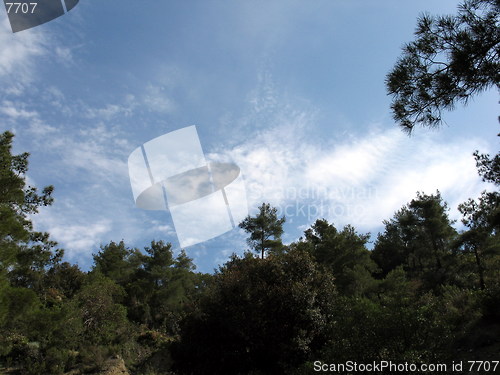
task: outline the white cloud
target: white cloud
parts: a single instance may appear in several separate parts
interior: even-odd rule
[[[399,129],[374,130],[353,140],[349,139],[332,142],[323,142],[311,135],[307,136],[308,121],[305,116],[299,121],[290,121],[280,126],[261,132],[250,140],[235,147],[219,157],[233,160],[240,166],[245,177],[250,204],[254,208],[264,201],[279,207],[281,213],[288,216],[288,222],[299,216],[311,223],[317,218],[324,217],[338,225],[350,224],[367,232],[381,226],[384,219],[389,219],[395,211],[415,197],[418,190],[431,195],[439,190],[452,209],[451,218],[458,218],[456,206],[468,198],[476,196],[486,185],[478,178],[472,153],[474,149],[486,147],[484,142],[476,139],[458,139],[445,143],[432,138],[435,134],[408,139]]]
[[[327,184],[331,186],[350,186],[368,183],[384,172],[384,168],[387,168],[387,162],[381,162],[385,156],[395,151],[403,136],[398,130],[393,130],[382,133],[372,133],[362,138],[359,138],[353,141],[347,140],[337,144],[332,145],[333,149],[329,152],[322,153],[309,161],[305,177],[312,185],[323,184]]]
[[[64,63],[67,64],[73,63],[73,58],[72,51],[71,49],[67,47],[57,46],[54,51],[56,56]]]
[[[50,226],[48,230],[52,237],[56,239],[67,251],[67,255],[71,258],[77,258],[80,253],[88,254],[93,251],[102,243],[101,239],[103,235],[109,233],[112,226],[110,220],[105,219],[95,223],[75,224],[70,224]]]
[[[36,111],[29,111],[22,108],[22,104],[15,105],[13,102],[5,100],[0,107],[0,112],[7,116],[12,120],[27,119],[31,119],[39,116]]]
[[[9,79],[9,81],[21,80],[23,82],[29,82],[32,78],[33,59],[37,56],[43,55],[47,53],[47,38],[42,34],[36,30],[27,30],[20,33],[12,33],[7,16],[2,20],[0,20],[0,45],[2,49],[0,56],[0,79],[9,76],[8,78],[15,77],[15,79]]]
[[[57,132],[57,128],[48,124],[47,124],[40,119],[38,118],[34,118],[33,120],[29,122],[29,132],[33,135],[35,135],[39,137],[45,137],[49,134],[53,134],[53,133]]]
[[[142,99],[145,107],[150,110],[161,113],[170,113],[174,111],[176,107],[174,102],[165,91],[165,88],[161,86],[148,85],[145,93]]]
[[[119,115],[130,115],[132,108],[124,105],[108,104],[104,107],[100,108],[94,108],[88,107],[86,110],[86,117],[90,119],[109,120]]]
[[[84,170],[86,183],[122,185],[124,179],[128,181],[128,174],[127,159],[129,150],[133,148],[118,128],[98,123],[97,125],[84,127],[80,130],[71,132],[65,129],[50,127],[41,127],[34,125],[35,129],[31,129],[33,134],[48,131],[63,133],[65,136],[53,136],[48,138],[41,136],[36,139],[40,147],[53,155],[52,168],[51,173],[74,177],[79,176]]]
[[[176,236],[176,233],[174,228],[170,225],[160,221],[156,220],[152,220],[148,229],[148,231],[152,234],[157,235],[159,234],[163,236],[167,235],[168,236]]]
[[[0,104],[0,114],[4,114],[9,121],[14,125],[14,129],[18,126],[24,127],[33,135],[43,137],[50,133],[54,133],[57,129],[51,125],[47,124],[40,118],[40,114],[35,110],[27,110],[25,103],[18,103],[17,105],[11,101],[5,100]]]
[[[31,216],[36,230],[49,232],[51,239],[57,242],[59,247],[65,249],[65,256],[70,261],[77,261],[82,264],[88,264],[89,259],[91,254],[96,252],[101,244],[105,244],[111,238],[111,234],[114,224],[110,218],[97,215],[93,216],[84,210],[86,209],[85,199],[78,201],[70,199],[58,199],[56,190],[56,200],[52,207],[41,208],[38,214]]]
[[[77,261],[82,265],[89,266],[91,262],[91,254],[96,253],[101,245],[105,245],[112,241],[119,241],[123,239],[128,246],[146,239],[145,246],[153,239],[162,239],[168,241],[173,232],[168,222],[168,215],[165,211],[159,215],[160,220],[153,220],[143,211],[137,209],[129,202],[133,199],[116,188],[110,188],[103,185],[87,184],[83,186],[73,183],[73,189],[65,191],[61,196],[56,184],[55,201],[51,207],[42,208],[38,214],[32,217],[36,229],[49,232],[52,240],[58,242],[58,246],[65,249],[65,255],[69,261]]]

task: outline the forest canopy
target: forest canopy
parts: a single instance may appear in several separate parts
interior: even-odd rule
[[[271,205],[263,203],[256,215],[247,217],[240,225],[248,234],[250,249],[242,256],[234,255],[213,274],[196,273],[194,264],[183,250],[175,255],[171,244],[154,240],[144,249],[131,248],[122,241],[105,244],[94,254],[92,269],[86,272],[62,259],[63,252],[48,234],[34,231],[29,215],[36,214],[39,207],[52,204],[53,187],[45,187],[40,195],[35,187],[25,186],[29,154],[11,155],[13,135],[7,131],[0,137],[2,197],[0,205],[0,364],[11,373],[33,374],[94,373],[106,367],[108,358],[120,356],[132,374],[313,374],[313,363],[335,361],[361,361],[386,360],[415,363],[451,363],[460,352],[460,359],[496,360],[500,344],[500,231],[498,191],[484,192],[479,198],[466,201],[458,208],[463,215],[464,230],[457,230],[448,216],[448,208],[439,192],[431,194],[420,193],[384,222],[384,231],[377,236],[371,251],[366,247],[371,236],[359,233],[351,224],[340,228],[324,219],[318,219],[299,240],[285,246],[281,240],[285,218],[279,218]],[[479,175],[498,186],[498,159],[476,154]]]

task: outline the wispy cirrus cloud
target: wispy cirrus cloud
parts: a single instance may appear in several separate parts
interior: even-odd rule
[[[85,113],[85,117],[92,119],[105,120],[109,120],[120,115],[124,115],[126,116],[131,114],[132,110],[130,106],[118,104],[108,104],[103,107],[98,108],[92,107],[87,107]]]
[[[142,97],[142,105],[147,109],[151,111],[162,113],[169,113],[173,112],[177,108],[174,102],[166,89],[162,86],[148,85]]]
[[[304,219],[310,224],[317,218],[325,218],[337,225],[351,224],[365,231],[374,231],[381,227],[383,220],[390,218],[394,212],[415,197],[418,190],[433,195],[438,189],[451,208],[451,219],[458,219],[457,205],[470,197],[476,196],[487,186],[478,177],[472,153],[475,149],[487,150],[487,143],[479,138],[455,138],[451,140],[442,139],[435,133],[425,133],[409,138],[396,127],[387,128],[379,124],[363,127],[364,133],[354,130],[349,134],[329,136],[326,125],[319,132],[314,111],[301,110],[299,106],[280,103],[270,89],[265,89],[261,100],[270,104],[274,108],[265,116],[268,127],[255,129],[253,134],[227,150],[217,149],[209,157],[213,159],[232,160],[241,167],[246,183],[250,206],[255,208],[263,202],[269,202],[278,207],[281,214],[286,215],[289,222],[296,222],[303,229]],[[255,116],[260,115],[267,106],[257,105],[252,100]],[[331,128],[334,135],[336,126],[332,124]],[[251,117],[245,121],[253,121]]]
[[[291,216],[307,215],[308,221],[323,217],[342,225],[349,223],[367,230],[379,227],[384,219],[390,218],[395,211],[416,196],[417,190],[430,194],[439,190],[452,208],[452,217],[457,218],[456,206],[469,197],[478,195],[485,185],[477,175],[471,152],[483,143],[479,140],[463,139],[448,143],[443,143],[426,136],[416,139],[407,139],[396,129],[376,131],[354,142],[341,142],[327,147],[312,143],[304,147],[304,139],[299,137],[295,142],[285,142],[278,138],[263,144],[258,141],[240,146],[232,155],[243,168],[249,190],[249,196],[271,201],[282,207],[282,212]],[[288,150],[298,150],[297,154],[291,156]],[[253,205],[261,203],[254,198]]]
[[[0,106],[0,114],[2,114],[11,120],[16,121],[22,119],[31,119],[38,118],[39,114],[35,111],[27,110],[23,108],[23,103],[15,103],[8,100],[4,100]]]
[[[17,81],[18,85],[24,84],[30,81],[34,78],[34,61],[36,57],[47,54],[48,37],[44,35],[36,30],[29,30],[22,33],[13,34],[10,27],[7,17],[0,21],[0,45],[2,49],[0,56],[0,80],[8,76],[10,78],[15,77],[16,80],[9,79],[8,81]],[[15,92],[17,87],[13,86],[8,90]]]

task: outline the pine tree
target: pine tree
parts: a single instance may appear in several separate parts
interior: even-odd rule
[[[265,251],[274,250],[279,250],[283,245],[281,241],[281,236],[283,233],[283,225],[285,221],[285,216],[279,219],[277,216],[277,209],[273,207],[268,203],[263,203],[259,208],[259,212],[255,217],[247,216],[238,226],[251,234],[247,241],[248,243],[256,252],[261,253],[261,258],[264,258]]]
[[[436,17],[425,14],[418,19],[415,35],[415,40],[407,44],[391,72],[387,75],[386,82],[388,94],[393,96],[392,109],[394,118],[406,131],[411,132],[415,125],[436,126],[442,122],[441,113],[443,109],[450,110],[459,102],[466,104],[471,97],[494,86],[500,89],[500,31],[499,26],[500,4],[499,0],[465,0],[459,7],[457,15]]]

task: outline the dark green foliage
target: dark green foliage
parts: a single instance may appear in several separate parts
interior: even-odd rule
[[[9,273],[9,277],[13,285],[25,287],[33,289],[39,294],[43,294],[47,288],[44,284],[45,274],[48,269],[57,265],[60,261],[64,252],[60,249],[52,250],[56,243],[49,240],[49,233],[32,233],[32,237],[36,242],[27,244],[23,244],[19,246],[16,258],[16,265]]]
[[[489,193],[483,192],[478,201],[471,199],[459,206],[459,210],[464,216],[463,222],[469,229],[460,234],[456,243],[458,251],[460,251],[465,263],[470,265],[474,264],[473,270],[477,275],[478,285],[481,289],[485,289],[490,282],[495,283],[498,281],[498,270],[500,266],[500,237],[499,226],[496,222],[500,205],[500,195],[497,193]],[[472,257],[466,257],[469,253]]]
[[[80,268],[76,265],[72,265],[66,261],[62,263],[58,263],[48,270],[45,275],[44,285],[46,286],[48,296],[57,299],[67,298],[68,299],[72,298],[81,288],[86,278],[86,274],[80,270]]]
[[[452,244],[456,237],[456,232],[453,228],[447,214],[447,208],[438,191],[436,195],[417,194],[417,198],[412,200],[409,204],[398,211],[390,221],[385,221],[385,232],[379,235],[376,241],[372,256],[382,271],[383,276],[398,266],[402,265],[411,278],[419,278],[424,284],[425,289],[433,288],[449,281],[452,276],[454,259],[451,255]]]
[[[26,215],[29,214],[37,213],[40,206],[50,205],[53,201],[51,194],[53,190],[52,186],[45,187],[41,195],[37,195],[37,189],[33,187],[26,187],[24,177],[28,167],[28,160],[29,154],[25,153],[18,155],[11,155],[13,134],[9,132],[5,132],[0,135],[0,189],[1,227],[1,238],[3,239],[7,236],[14,240],[22,240],[27,241],[29,238],[29,232],[32,228],[31,222],[27,219]]]
[[[365,247],[370,235],[359,235],[352,226],[348,225],[339,231],[325,220],[317,220],[310,229],[305,231],[305,239],[301,241],[298,245],[307,249],[318,263],[326,267],[332,274],[335,277],[337,289],[344,294],[355,295],[359,295],[368,293],[374,289],[376,283],[371,274],[376,270],[376,265],[370,258],[370,252]]]
[[[58,263],[62,255],[62,250],[53,251],[55,243],[49,240],[49,234],[34,231],[28,215],[36,214],[39,207],[50,205],[53,200],[51,196],[53,190],[51,186],[44,188],[40,196],[37,192],[37,188],[26,186],[25,177],[28,167],[28,153],[17,155],[11,155],[13,134],[9,132],[5,132],[0,135],[0,361],[5,358],[8,362],[23,364],[29,373],[48,373],[46,367],[38,368],[36,364],[43,360],[43,352],[46,348],[38,340],[41,336],[36,326],[45,310],[45,297],[46,288],[44,284],[46,270]],[[60,323],[64,322],[59,315],[56,320]]]
[[[99,345],[108,345],[123,341],[127,335],[128,323],[126,316],[126,308],[121,303],[125,296],[125,291],[112,280],[98,273],[90,275],[89,281],[77,294],[74,299],[83,324],[83,335],[86,341],[92,344]]]
[[[0,301],[5,310],[5,313],[3,317],[2,328],[4,332],[15,330],[19,328],[23,331],[28,329],[30,318],[40,306],[40,302],[36,295],[33,291],[26,288],[22,288],[7,286],[2,290],[2,294],[0,297]]]
[[[387,275],[380,285],[377,298],[342,297],[336,307],[335,318],[330,327],[330,341],[317,356],[327,362],[334,357],[336,364],[351,360],[366,363],[385,360],[397,363],[447,363],[457,359],[456,353],[466,350],[461,343],[466,341],[476,326],[481,315],[480,302],[481,296],[475,292],[457,287],[445,287],[439,296],[430,292],[421,294],[417,283],[408,279],[404,270],[400,266]]]
[[[420,193],[385,223],[385,231],[379,235],[372,253],[366,247],[370,235],[358,234],[350,224],[339,230],[325,220],[317,220],[299,241],[284,247],[280,239],[284,218],[278,219],[276,209],[264,203],[256,217],[247,217],[240,226],[250,233],[249,243],[262,258],[247,253],[242,257],[234,256],[213,275],[196,274],[191,260],[183,250],[175,256],[171,244],[155,240],[142,251],[128,247],[123,241],[103,245],[95,256],[92,272],[82,272],[77,266],[61,261],[62,251],[56,251],[47,234],[34,232],[26,215],[51,200],[49,192],[44,198],[23,187],[28,155],[10,156],[11,135],[4,134],[2,140],[2,187],[7,195],[0,198],[3,215],[0,221],[0,367],[17,367],[21,374],[36,375],[95,372],[106,367],[110,357],[121,356],[132,374],[171,374],[174,366],[177,374],[313,374],[313,362],[376,361],[443,363],[453,360],[496,360],[500,344],[500,272],[499,203],[498,192],[485,192],[476,200],[471,199],[460,206],[466,230],[457,234],[448,217],[446,204],[439,194],[428,195]],[[498,159],[476,153],[477,168],[484,179],[498,186]]]
[[[476,200],[471,198],[457,207],[463,216],[462,222],[468,229],[460,234],[456,244],[462,255],[472,254],[473,258],[468,263],[475,263],[475,271],[478,277],[478,282],[481,289],[485,289],[488,284],[494,283],[498,283],[499,278],[500,260],[500,193],[496,191],[491,192],[483,191],[480,197]],[[474,154],[479,173],[485,181],[493,182],[496,186],[500,186],[500,157],[498,154],[490,160],[489,155],[480,154],[476,151]]]
[[[136,249],[128,249],[123,241],[116,243],[112,241],[108,244],[104,246],[101,246],[101,250],[97,254],[93,255],[94,261],[94,269],[122,286],[126,285],[127,281],[135,270],[140,265],[141,259],[141,253]]]
[[[249,216],[239,224],[239,227],[245,230],[251,236],[247,239],[248,243],[256,252],[261,253],[261,258],[264,258],[265,251],[278,251],[283,249],[281,238],[283,231],[283,225],[285,221],[285,217],[278,219],[277,214],[277,209],[271,206],[267,203],[263,203],[259,208],[259,213],[254,217]]]
[[[281,374],[301,363],[311,355],[312,350],[321,345],[324,339],[324,332],[335,293],[331,276],[321,273],[307,253],[299,250],[292,250],[288,253],[272,255],[265,259],[256,258],[249,254],[242,258],[234,257],[220,269],[199,304],[196,312],[186,319],[182,327],[181,341],[174,352],[179,373],[194,374],[246,374],[250,373]]]
[[[11,155],[13,133],[5,132],[0,135],[0,273],[6,271],[11,265],[16,265],[17,274],[12,276],[16,279],[21,279],[18,285],[23,286],[37,287],[37,278],[45,267],[62,256],[62,251],[52,255],[52,249],[56,244],[48,239],[48,234],[33,231],[33,226],[27,215],[38,213],[39,207],[50,205],[53,201],[51,195],[53,191],[53,186],[45,187],[40,196],[35,187],[25,186],[25,174],[28,168],[28,153],[17,155]]]
[[[171,334],[176,334],[178,329],[178,322],[183,314],[185,304],[189,303],[199,284],[200,277],[192,272],[195,268],[191,260],[183,250],[175,259],[171,244],[160,241],[152,241],[151,246],[145,248],[145,254],[140,254],[139,258],[141,263],[135,269],[124,286],[127,292],[126,304],[128,308],[128,317],[135,322],[145,324],[152,328]]]
[[[411,132],[415,125],[436,126],[441,123],[441,113],[443,109],[452,109],[457,102],[466,103],[472,96],[493,86],[500,87],[500,30],[498,26],[500,7],[498,0],[465,0],[459,7],[457,15],[436,17],[425,14],[418,19],[415,35],[415,40],[407,44],[403,49],[403,53],[386,79],[387,91],[393,98],[392,109],[394,118],[406,131]]]
[[[496,185],[500,185],[500,154],[495,155],[492,159],[488,154],[480,154],[479,151],[474,152],[474,156],[476,160],[476,167],[477,165],[479,175],[483,178],[483,181],[491,182]]]

